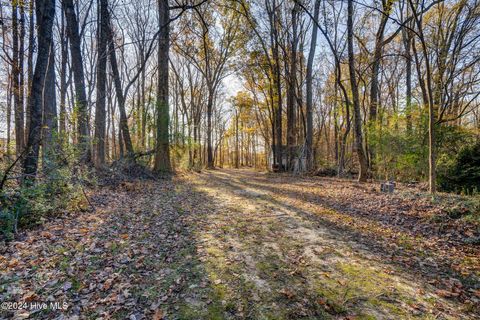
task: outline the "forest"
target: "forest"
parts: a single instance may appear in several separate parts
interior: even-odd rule
[[[480,311],[480,0],[0,0],[0,319],[478,319]]]

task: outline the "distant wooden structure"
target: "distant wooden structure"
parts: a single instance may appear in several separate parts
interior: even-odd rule
[[[290,171],[297,174],[302,173],[307,171],[307,163],[306,150],[304,145],[298,145],[289,147],[282,145],[280,150],[281,154],[281,164],[277,164],[273,156],[273,151],[274,146],[271,146],[268,162],[269,162],[269,169],[275,172],[282,171]],[[291,166],[289,169],[289,157],[292,157],[290,162]]]

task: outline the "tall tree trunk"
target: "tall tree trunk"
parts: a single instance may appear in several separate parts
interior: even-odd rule
[[[106,122],[105,141],[105,155],[106,159],[111,159],[110,150],[111,143],[110,140],[110,131],[111,125],[110,108],[109,103],[110,102],[106,103]],[[107,90],[109,90],[108,84],[107,86]]]
[[[28,141],[28,137],[31,118],[30,119],[31,112],[29,109],[29,105],[28,101],[30,98],[33,75],[33,59],[35,44],[35,39],[34,35],[35,31],[34,26],[34,0],[30,0],[29,7],[29,43],[27,61],[27,72],[28,76],[27,93],[27,101],[25,123],[25,140],[23,141]]]
[[[383,0],[383,11],[379,27],[377,31],[375,39],[375,43],[373,59],[371,66],[372,70],[370,88],[370,98],[369,119],[372,124],[376,121],[378,109],[379,89],[379,76],[383,49],[384,35],[386,25],[389,17],[389,13],[386,1],[390,0]]]
[[[193,153],[191,166],[194,167],[196,165],[198,157],[198,143],[199,139],[198,130],[199,125],[197,122],[197,118],[198,117],[194,116],[193,137]]]
[[[125,97],[124,97],[121,83],[120,74],[118,67],[116,56],[114,41],[113,32],[111,25],[110,17],[107,10],[107,18],[106,25],[108,28],[107,33],[107,37],[109,56],[114,81],[114,85],[120,114],[119,133],[123,138],[123,142],[124,144],[127,157],[130,158],[134,155],[134,151],[128,126],[128,121],[125,106]],[[121,156],[124,156],[122,148],[121,150]],[[122,141],[119,141],[119,145],[122,146]]]
[[[23,166],[26,177],[25,181],[32,181],[35,177],[37,172],[42,120],[42,95],[48,66],[49,54],[52,43],[52,30],[55,12],[55,0],[36,0],[36,6],[38,34],[37,58],[34,72],[32,80],[29,101],[29,109],[31,112],[31,122],[27,145],[27,154]]]
[[[355,60],[353,44],[353,0],[348,0],[347,34],[348,46],[348,56],[350,80],[352,95],[352,100],[354,111],[355,144],[357,154],[359,162],[359,172],[358,181],[363,182],[367,180],[368,174],[368,165],[367,160],[363,146],[362,128],[362,124],[358,86],[356,79],[355,68]]]
[[[15,130],[16,152],[17,158],[23,152],[24,146],[24,116],[23,105],[20,100],[20,93],[21,89],[19,80],[20,78],[20,70],[23,69],[20,65],[20,54],[24,54],[19,52],[19,38],[18,15],[18,2],[13,0],[12,5],[12,53],[13,64],[12,73],[12,82],[14,101],[14,112]]]
[[[156,149],[154,167],[155,172],[170,172],[171,168],[169,144],[169,82],[169,43],[170,39],[169,34],[169,5],[168,0],[158,0],[159,20],[160,33],[158,43],[158,72],[157,95],[157,126]]]
[[[122,128],[121,119],[119,122],[118,138],[119,154],[119,158],[124,158],[124,142],[122,137],[122,133],[121,126]]]
[[[314,22],[312,31],[310,47],[307,63],[306,76],[306,127],[306,139],[307,165],[307,170],[311,170],[314,169],[313,146],[313,92],[312,88],[313,76],[313,64],[316,48],[317,38],[317,34],[318,28]],[[313,17],[314,21],[318,21],[320,2],[320,0],[315,0],[314,9],[314,15]]]
[[[145,86],[146,79],[145,68],[143,68],[141,72],[141,105],[140,112],[141,112],[139,116],[140,118],[140,145],[144,150],[146,145],[145,143],[146,123],[147,108],[146,103],[146,84]],[[145,58],[144,48],[142,44],[141,48],[141,52],[140,54],[141,58],[141,62],[140,62],[143,66]]]
[[[276,164],[279,170],[283,170],[283,158],[284,152],[282,142],[282,114],[283,110],[282,105],[281,78],[281,67],[279,53],[279,38],[278,33],[277,10],[277,5],[275,0],[273,0],[270,21],[272,54],[274,67],[272,71],[273,72],[274,94],[275,99],[272,101],[274,113],[275,140],[276,144],[275,146]]]
[[[405,109],[406,123],[407,134],[410,136],[412,133],[412,113],[411,115],[412,109],[412,53],[411,55],[412,37],[410,31],[404,30],[402,32],[403,37],[403,41],[405,49],[405,60],[406,66],[405,64],[406,72],[405,82],[406,88],[406,105]]]
[[[21,132],[22,144],[24,147],[26,141],[25,136],[26,135],[25,128],[25,110],[24,106],[25,88],[24,65],[25,39],[25,3],[19,1],[20,5],[20,29],[18,61],[18,83],[19,87],[18,98],[18,110],[20,111],[21,127]]]
[[[297,74],[297,49],[298,41],[297,26],[298,5],[296,1],[291,15],[292,19],[292,39],[290,45],[290,61],[287,84],[288,85],[287,98],[287,147],[288,151],[287,170],[293,170],[293,163],[295,154],[295,150],[293,150],[296,144],[296,96]]]
[[[142,104],[141,125],[141,145],[144,149],[149,146],[146,145],[147,121],[148,107],[149,103],[147,103],[146,94],[144,91],[145,89],[145,75],[143,74],[144,70],[142,72]]]
[[[53,42],[50,48],[48,64],[44,87],[43,102],[43,122],[42,145],[43,168],[47,170],[51,168],[56,156],[55,152],[59,151],[56,147],[56,134],[58,130],[56,100],[55,71],[55,54]]]
[[[60,28],[61,40],[61,55],[60,78],[60,99],[59,122],[59,132],[62,139],[66,139],[67,132],[66,131],[66,104],[67,82],[67,73],[68,51],[68,39],[65,32],[65,19],[62,11],[61,18],[61,24]]]
[[[377,116],[379,104],[379,76],[384,43],[384,34],[390,11],[388,7],[389,7],[390,0],[382,0],[383,6],[383,11],[379,27],[376,34],[372,65],[371,64],[372,72],[370,86],[370,95],[369,122],[368,128],[373,131],[376,130]],[[375,159],[375,147],[367,144],[366,147],[368,149],[369,159],[368,163],[369,167],[369,172],[373,172],[373,170]],[[367,139],[365,139],[365,143],[367,143]]]
[[[235,168],[239,169],[239,151],[240,153],[239,146],[239,116],[237,111],[236,110],[235,119]]]
[[[113,98],[112,94],[109,94],[108,97],[109,106],[111,121],[112,130],[111,131],[112,154],[112,159],[116,159],[117,157],[117,149],[116,138],[115,131],[116,133],[115,126],[115,116],[114,118],[115,112],[115,107],[113,102]],[[109,87],[111,91],[112,86],[111,81]]]
[[[435,141],[436,137],[435,126],[436,117],[435,112],[435,106],[432,79],[432,71],[428,53],[428,49],[424,35],[422,21],[417,12],[415,5],[412,0],[408,0],[409,4],[413,14],[417,28],[417,35],[420,41],[425,64],[427,85],[426,90],[422,86],[422,90],[424,93],[424,100],[428,98],[429,129],[429,189],[430,193],[435,194],[436,190],[436,152]],[[419,64],[417,57],[416,56],[417,64]],[[413,53],[416,55],[415,48]],[[413,43],[413,49],[416,46]],[[426,98],[425,95],[429,95]]]
[[[107,49],[108,11],[108,0],[101,0],[98,5],[99,9],[98,19],[97,42],[97,60],[98,58],[96,74],[97,79],[95,115],[95,142],[94,163],[96,167],[101,167],[105,162],[105,143],[106,121],[106,102],[107,58],[108,54]]]
[[[67,31],[70,42],[70,48],[75,87],[75,105],[77,112],[77,122],[78,146],[80,153],[80,158],[82,162],[87,163],[91,161],[91,155],[89,143],[88,112],[87,99],[85,87],[85,79],[83,67],[83,61],[81,49],[81,40],[79,31],[79,27],[74,5],[72,0],[62,0],[63,7],[67,23]]]
[[[214,90],[210,88],[209,87],[209,91],[207,105],[207,166],[208,168],[212,168],[214,167],[212,150],[212,122],[213,106],[213,102]]]
[[[12,89],[12,82],[8,80],[7,85],[7,108],[6,112],[7,132],[6,151],[5,152],[7,156],[10,156],[11,130],[11,126],[12,104],[12,98],[13,94]],[[8,68],[8,72],[7,73],[9,78],[11,78],[12,74],[12,72],[11,68],[7,67]]]

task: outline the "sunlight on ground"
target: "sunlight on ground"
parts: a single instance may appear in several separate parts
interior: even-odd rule
[[[169,181],[137,183],[123,187],[113,193],[108,190],[96,197],[97,211],[83,213],[47,224],[44,229],[32,231],[24,241],[12,244],[11,257],[0,261],[5,270],[0,277],[0,297],[7,299],[64,299],[72,304],[65,314],[68,319],[99,318],[126,319],[139,315],[164,314],[173,319],[379,319],[475,319],[473,306],[448,297],[456,292],[438,290],[436,276],[458,284],[445,271],[455,272],[442,263],[440,253],[431,252],[427,238],[415,237],[394,225],[387,227],[376,220],[377,216],[360,215],[336,206],[336,201],[326,197],[331,190],[319,180],[290,180],[287,176],[275,178],[254,171],[212,170],[200,174],[180,175]],[[50,319],[58,315],[52,310],[33,316],[39,319]],[[462,255],[458,251],[454,258],[469,259],[468,252]],[[18,318],[25,318],[28,314],[16,312]],[[447,252],[455,249],[439,247]],[[345,196],[337,190],[336,197]],[[434,264],[438,264],[435,269],[427,269]]]
[[[219,298],[228,310],[237,314],[254,318],[275,319],[301,317],[326,318],[337,315],[355,315],[364,319],[405,317],[432,319],[445,311],[448,313],[456,309],[454,305],[435,294],[433,287],[395,267],[377,262],[381,257],[371,257],[376,253],[366,252],[366,248],[334,231],[312,223],[301,216],[286,203],[280,201],[280,196],[265,192],[265,188],[257,189],[246,183],[238,176],[232,176],[225,172],[212,171],[193,181],[198,191],[210,195],[221,209],[207,214],[205,218],[213,222],[208,229],[196,234],[203,246],[198,249],[206,256],[206,267]],[[326,215],[339,214],[331,210],[324,210]],[[318,213],[322,208],[309,208]],[[455,318],[443,313],[444,318]],[[223,186],[220,193],[217,183]]]

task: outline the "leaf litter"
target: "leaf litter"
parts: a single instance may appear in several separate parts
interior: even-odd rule
[[[0,300],[5,301],[65,301],[68,305],[67,310],[1,311],[0,318],[67,319],[387,319],[407,318],[430,319],[475,319],[479,309],[479,247],[462,241],[463,237],[476,237],[478,230],[460,221],[437,221],[431,217],[444,215],[444,208],[421,197],[412,197],[410,189],[395,195],[380,194],[370,185],[358,185],[350,181],[317,177],[311,178],[264,174],[246,170],[213,170],[200,174],[179,174],[169,179],[132,181],[90,191],[90,197],[96,211],[71,213],[46,222],[40,229],[26,231],[2,249],[0,259]]]

